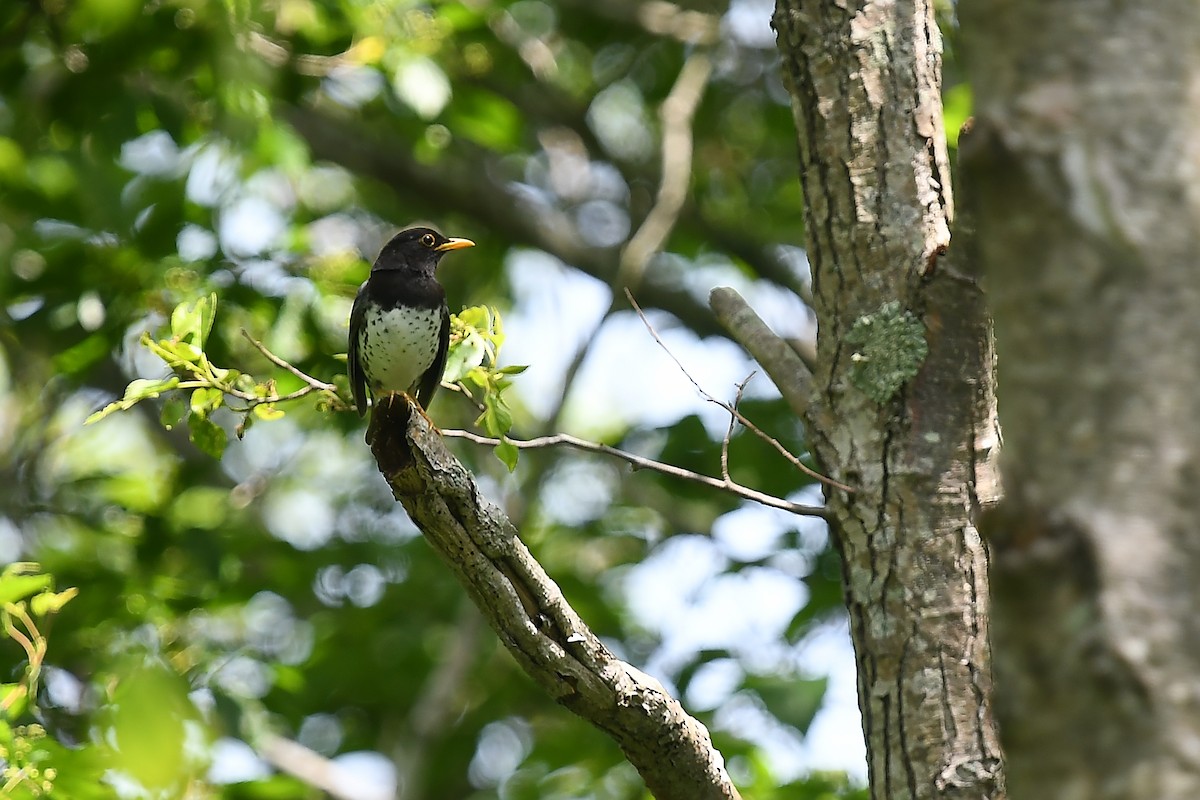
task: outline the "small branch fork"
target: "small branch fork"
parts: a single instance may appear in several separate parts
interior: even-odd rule
[[[820,482],[849,493],[855,492],[853,488],[817,472],[806,465],[798,458],[791,453],[776,439],[765,433],[739,411],[736,406],[715,398],[698,383],[666,345],[628,289],[626,289],[626,296],[651,335],[659,345],[676,364],[684,375],[705,400],[724,409],[734,418],[762,440],[769,444],[787,460],[802,472]],[[739,388],[739,399],[744,388],[744,382]]]
[[[282,402],[298,399],[314,392],[324,392],[341,407],[347,407],[338,394],[336,385],[324,382],[309,375],[275,354],[259,341],[253,338],[244,327],[241,331],[242,336],[264,356],[267,360],[302,380],[307,385],[284,396],[273,395],[265,398],[232,388],[226,392],[253,405]]]
[[[721,455],[721,470],[723,478],[726,483],[733,483],[729,470],[729,447],[737,420],[735,416],[731,414],[726,433],[722,440]],[[757,372],[752,371],[744,380],[737,385],[737,392],[733,404],[734,408],[739,408],[745,388]]]

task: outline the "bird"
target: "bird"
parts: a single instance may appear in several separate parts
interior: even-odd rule
[[[347,362],[354,404],[360,416],[364,416],[368,407],[368,393],[374,406],[387,394],[403,393],[415,400],[423,411],[427,408],[439,385],[446,363],[450,334],[450,318],[444,287],[436,280],[435,271],[440,261],[449,252],[474,246],[470,239],[447,237],[427,227],[413,227],[396,234],[381,250],[372,267],[368,279],[359,287],[350,315]]]

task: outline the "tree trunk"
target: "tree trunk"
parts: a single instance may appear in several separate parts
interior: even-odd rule
[[[1014,795],[1025,799],[1200,798],[1200,491],[1200,272],[1200,154],[1195,133],[1200,116],[1200,8],[1194,2],[1049,4],[1036,0],[998,4],[964,0],[960,10],[976,95],[976,136],[964,155],[967,174],[979,196],[980,248],[996,323],[1006,439],[1006,498],[986,527],[994,548],[998,704]]]
[[[779,0],[774,20],[799,136],[808,246],[820,335],[809,428],[814,451],[827,474],[855,488],[855,492],[828,491],[831,533],[842,555],[846,599],[858,665],[859,689],[873,798],[1003,798],[1002,762],[990,708],[986,552],[976,528],[976,512],[996,499],[998,488],[993,467],[998,440],[994,419],[990,326],[979,287],[970,274],[970,254],[959,242],[947,253],[952,206],[940,97],[940,38],[929,2],[820,2],[816,0]]]

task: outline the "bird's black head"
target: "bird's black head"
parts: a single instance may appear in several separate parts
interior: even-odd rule
[[[372,267],[372,271],[395,271],[431,277],[440,259],[449,251],[475,246],[473,242],[466,239],[446,237],[434,230],[422,226],[405,230],[397,234],[384,246]]]

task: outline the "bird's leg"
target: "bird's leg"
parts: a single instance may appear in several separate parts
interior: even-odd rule
[[[410,405],[411,409],[420,414],[428,423],[431,428],[440,436],[442,433],[440,429],[417,400],[405,392],[400,392]]]

